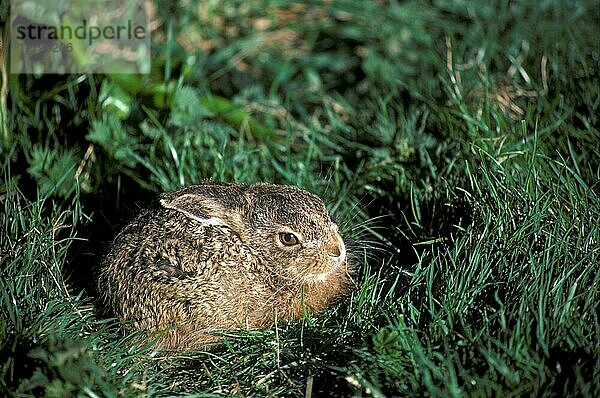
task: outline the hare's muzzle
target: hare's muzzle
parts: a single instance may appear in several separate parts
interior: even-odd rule
[[[323,263],[317,263],[317,267],[310,273],[304,276],[304,280],[308,282],[322,283],[337,269],[346,261],[346,250],[345,245],[339,234],[336,234],[332,240],[323,247],[324,253],[330,258]]]
[[[335,240],[328,245],[325,249],[327,254],[336,262],[342,262],[345,260],[346,252],[345,246],[343,241],[339,235],[338,235]]]

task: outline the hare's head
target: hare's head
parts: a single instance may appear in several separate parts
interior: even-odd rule
[[[161,196],[160,202],[164,207],[176,210],[195,220],[207,225],[219,225],[228,227],[237,233],[245,244],[254,250],[270,268],[274,278],[281,278],[283,283],[324,282],[332,272],[346,263],[346,250],[337,226],[331,219],[321,199],[310,193],[295,187],[265,184],[247,186],[232,184],[205,184],[185,188]]]

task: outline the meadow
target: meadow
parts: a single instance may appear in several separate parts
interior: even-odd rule
[[[150,75],[22,75],[6,73],[7,51],[3,46],[0,105],[0,395],[17,397],[216,396],[430,396],[434,397],[495,396],[600,396],[600,129],[600,14],[597,1],[308,1],[208,1],[152,2],[152,62]],[[119,229],[158,193],[206,180],[251,183],[262,181],[300,186],[322,197],[339,222],[356,268],[352,291],[327,311],[265,330],[230,332],[214,350],[167,355],[154,350],[97,306],[93,277],[98,262]],[[5,33],[9,4],[0,5],[0,19]]]

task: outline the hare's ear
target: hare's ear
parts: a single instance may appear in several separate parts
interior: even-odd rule
[[[243,221],[238,207],[234,205],[229,201],[210,195],[206,195],[199,192],[187,193],[182,193],[174,192],[172,193],[162,194],[159,198],[159,202],[163,207],[181,212],[189,218],[200,222],[205,225],[222,225],[230,228],[237,232],[243,231]]]

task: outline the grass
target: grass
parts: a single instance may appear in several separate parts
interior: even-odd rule
[[[0,391],[7,396],[304,396],[308,390],[314,396],[599,396],[600,204],[598,193],[600,174],[598,11],[594,1],[552,2],[368,2],[294,3],[280,0],[267,2],[184,2],[169,8],[166,2],[156,2],[152,74],[127,78],[117,75],[48,76],[4,75],[2,109],[0,205]],[[357,269],[351,294],[328,311],[267,330],[229,333],[216,350],[168,356],[157,353],[97,308],[91,275],[113,235],[153,194],[206,179],[245,182],[267,181],[302,186],[322,196],[340,221]]]

